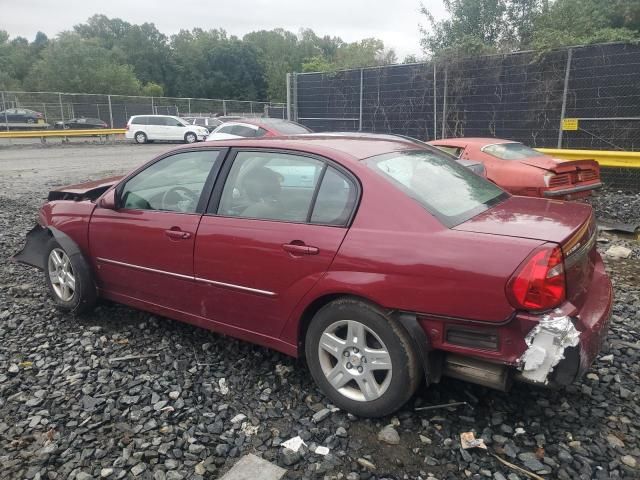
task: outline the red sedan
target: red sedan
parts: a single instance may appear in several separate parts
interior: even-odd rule
[[[496,185],[474,174],[435,148],[400,138],[344,135],[232,140],[192,145],[166,152],[125,176],[53,190],[40,211],[38,225],[28,234],[26,246],[14,259],[41,268],[56,306],[71,313],[89,310],[102,297],[279,350],[293,356],[305,356],[313,378],[335,405],[361,416],[383,416],[401,407],[413,394],[421,380],[435,384],[444,374],[506,391],[513,378],[539,384],[569,384],[590,367],[607,332],[611,305],[611,285],[595,247],[596,232],[592,208],[587,205],[511,196]]]
[[[565,200],[573,200],[588,197],[594,190],[602,187],[598,163],[593,160],[584,160],[566,161],[553,158],[517,142],[492,138],[455,138],[430,141],[429,144],[435,146],[460,159],[481,161],[485,167],[487,178],[514,195],[553,198]]]

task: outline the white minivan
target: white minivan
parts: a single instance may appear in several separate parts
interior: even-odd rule
[[[157,140],[166,141],[182,141],[186,143],[193,143],[205,140],[209,133],[208,129],[202,126],[192,125],[180,118],[175,116],[161,115],[137,115],[130,118],[127,124],[125,138],[135,140],[136,143],[144,143]]]

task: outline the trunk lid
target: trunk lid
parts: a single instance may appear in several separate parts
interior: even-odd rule
[[[592,209],[590,205],[535,198],[513,196],[500,204],[455,227],[455,230],[532,239],[556,243],[563,249],[567,286],[567,299],[577,306],[581,306],[585,299],[586,291],[592,277],[597,256],[596,245],[597,231]]]

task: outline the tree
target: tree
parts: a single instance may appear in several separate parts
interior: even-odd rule
[[[631,41],[640,39],[640,2],[632,0],[556,0],[545,12],[536,19],[532,42],[533,47],[537,49],[546,49],[563,46],[619,41]]]
[[[140,92],[141,95],[145,96],[160,97],[164,96],[164,90],[162,86],[157,84],[153,82],[147,82],[142,88]]]
[[[48,90],[70,92],[119,94],[137,94],[141,88],[131,65],[120,64],[110,51],[100,46],[94,41],[84,40],[77,34],[67,32],[62,34],[43,49],[41,58],[33,67],[31,72],[25,82],[26,87],[36,90]]]
[[[530,48],[545,49],[571,45],[613,41],[628,41],[640,38],[640,1],[635,0],[443,0],[450,17],[436,22],[429,11],[423,6],[421,10],[429,25],[422,28],[423,37],[421,43],[425,52],[432,55],[453,54],[471,55],[498,52],[508,52]]]
[[[476,54],[485,53],[497,50],[500,44],[507,34],[506,17],[506,0],[442,0],[450,18],[436,21],[428,9],[422,5],[421,12],[426,18],[430,28],[420,27],[423,35],[421,42],[423,50],[428,54],[436,54],[444,52],[470,54]]]

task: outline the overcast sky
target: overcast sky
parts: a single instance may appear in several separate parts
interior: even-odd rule
[[[348,42],[368,37],[376,37],[383,40],[387,48],[395,48],[400,60],[407,54],[421,54],[419,43],[419,23],[424,23],[424,17],[419,14],[420,0],[197,0],[31,0],[0,0],[0,29],[4,29],[13,37],[18,35],[33,39],[39,29],[51,37],[98,13],[121,18],[131,23],[153,22],[164,34],[172,34],[184,29],[199,27],[205,29],[222,28],[231,34],[240,36],[253,30],[283,28],[296,32],[301,28],[312,28],[317,34],[337,36]],[[444,12],[441,0],[422,0],[424,4],[439,18]]]

